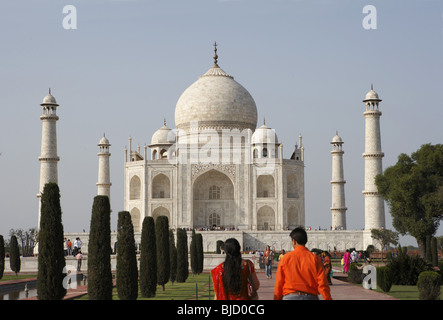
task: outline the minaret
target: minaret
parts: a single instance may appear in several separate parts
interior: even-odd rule
[[[343,143],[342,139],[338,135],[338,131],[335,137],[334,135],[331,143],[332,145],[332,178],[331,182],[332,188],[332,205],[330,209],[332,214],[332,230],[346,230],[346,211],[347,209],[345,203],[345,185],[343,165],[343,156],[344,152],[342,148]]]
[[[366,95],[363,101],[367,107],[363,114],[365,118],[365,152],[362,154],[365,161],[365,188],[363,191],[365,202],[365,230],[385,228],[385,222],[384,201],[378,190],[375,181],[376,174],[383,174],[382,163],[382,159],[384,155],[381,148],[380,119],[382,114],[379,110],[379,102],[382,101],[371,85],[371,89]]]
[[[98,174],[97,191],[97,195],[104,195],[108,197],[110,201],[110,189],[111,185],[110,178],[110,158],[111,154],[109,151],[110,144],[108,140],[104,135],[101,139],[98,145],[99,147],[98,158],[99,156]]]
[[[56,110],[59,105],[57,103],[55,98],[51,95],[51,91],[49,88],[49,94],[45,96],[41,105],[44,113],[39,117],[42,121],[42,129],[41,152],[39,159],[40,163],[40,178],[39,193],[36,195],[39,200],[38,225],[38,230],[40,226],[41,210],[41,196],[45,185],[51,182],[58,183],[58,171],[57,166],[60,159],[57,154],[57,145],[56,122],[60,119],[56,114]]]

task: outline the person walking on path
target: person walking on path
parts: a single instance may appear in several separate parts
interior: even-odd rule
[[[329,287],[321,258],[308,250],[305,246],[307,242],[307,232],[302,228],[295,228],[290,234],[294,250],[284,255],[280,261],[277,269],[274,290],[274,300],[319,300],[318,294],[321,294],[324,300],[332,300]]]
[[[82,257],[83,257],[81,251],[82,250],[78,250],[76,256],[75,256],[77,260],[77,271],[81,271]]]
[[[346,251],[343,256],[343,271],[344,273],[348,273],[349,272],[350,260],[350,255],[349,250],[346,250]]]
[[[249,300],[252,298],[249,293],[249,287],[248,282],[252,286],[255,292],[260,288],[260,283],[255,272],[253,263],[249,260],[243,260],[241,256],[240,245],[236,239],[232,238],[226,240],[224,244],[224,249],[226,256],[225,261],[210,271],[211,272],[216,300]]]
[[[268,279],[272,279],[272,271],[273,255],[273,251],[271,250],[269,245],[268,245],[265,250],[263,256],[263,264],[265,265],[266,271],[266,275]]]
[[[332,285],[331,276],[332,266],[329,254],[329,252],[323,252],[322,254],[322,258],[326,276],[329,285]]]

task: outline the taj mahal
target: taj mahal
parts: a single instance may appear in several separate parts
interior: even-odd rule
[[[137,242],[140,242],[142,221],[147,216],[168,216],[170,228],[174,230],[178,228],[195,229],[202,234],[204,250],[208,252],[215,251],[217,241],[235,237],[244,250],[263,250],[267,244],[278,250],[292,250],[288,231],[298,226],[305,226],[305,203],[304,148],[301,135],[297,137],[290,159],[283,159],[283,147],[272,124],[257,118],[257,106],[251,94],[229,74],[219,67],[216,43],[214,47],[213,65],[184,91],[178,99],[175,108],[175,128],[170,128],[166,120],[152,135],[150,145],[134,146],[130,136],[124,151],[124,183],[123,210],[130,212]],[[362,194],[365,200],[364,216],[365,230],[347,230],[346,215],[343,139],[337,134],[331,139],[331,190],[332,194],[331,213],[331,230],[308,231],[308,248],[318,248],[324,250],[366,249],[369,244],[374,244],[370,230],[385,227],[384,201],[377,191],[374,180],[376,175],[382,172],[382,159],[384,155],[381,149],[379,95],[371,88],[364,98],[363,114],[365,121],[365,185]],[[40,160],[40,186],[38,199],[46,182],[57,182],[57,165],[58,161],[56,128],[58,104],[50,92],[42,101],[42,144]],[[98,171],[97,194],[111,196],[111,178],[109,170],[111,158],[109,141],[104,135],[98,143]],[[68,234],[72,239],[79,235],[83,242],[83,248],[87,251],[88,233]],[[112,240],[116,240],[116,234],[112,234]]]

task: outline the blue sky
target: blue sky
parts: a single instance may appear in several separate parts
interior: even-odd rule
[[[0,119],[0,234],[7,236],[10,228],[36,227],[38,210],[39,162],[41,136],[40,103],[50,87],[60,106],[58,124],[59,181],[65,232],[88,231],[93,198],[96,194],[98,142],[105,132],[111,143],[111,204],[113,209],[112,228],[116,226],[116,213],[123,209],[123,151],[131,135],[135,145],[149,144],[152,135],[163,123],[164,116],[169,127],[174,127],[174,108],[181,93],[211,67],[214,41],[218,43],[219,66],[249,91],[257,104],[259,123],[266,117],[266,124],[275,129],[284,146],[284,157],[289,158],[301,133],[305,151],[306,224],[315,228],[329,228],[331,221],[331,147],[330,143],[337,130],[344,141],[347,217],[348,230],[364,228],[364,200],[362,195],[364,174],[364,106],[362,100],[372,84],[382,100],[381,130],[384,168],[395,164],[398,154],[415,152],[423,143],[442,143],[443,95],[443,2],[436,0],[377,1],[343,0],[332,1],[306,0],[215,0],[187,1],[36,0],[32,1],[4,1],[0,3],[0,48],[2,55],[0,66],[0,104],[2,112]],[[63,7],[72,4],[77,10],[77,30],[63,29]],[[365,30],[362,25],[365,5],[373,5],[377,10],[377,30]],[[392,227],[387,205],[387,228]]]

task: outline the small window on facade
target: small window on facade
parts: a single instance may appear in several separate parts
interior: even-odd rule
[[[214,185],[209,188],[209,199],[220,199],[220,187]]]

